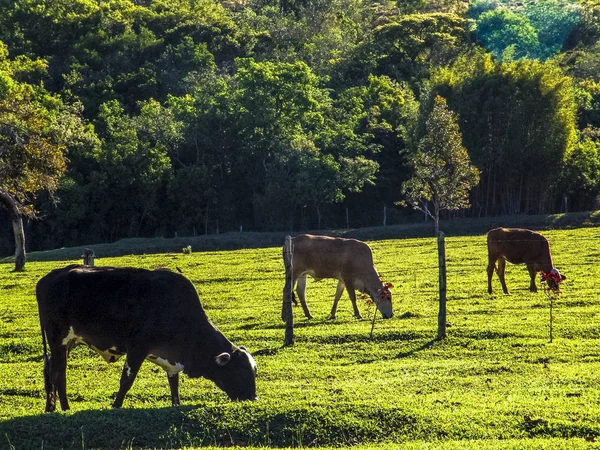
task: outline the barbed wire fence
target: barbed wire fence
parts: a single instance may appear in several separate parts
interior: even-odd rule
[[[438,340],[445,337],[446,314],[445,295],[446,288],[445,279],[442,285],[440,268],[448,262],[447,275],[450,280],[459,279],[462,275],[471,274],[475,271],[482,273],[482,289],[486,284],[488,259],[485,241],[481,248],[486,251],[481,255],[467,259],[471,262],[456,262],[456,255],[446,259],[445,255],[440,254],[437,264],[425,263],[416,266],[412,265],[409,272],[414,281],[414,288],[413,293],[421,295],[426,294],[434,295],[439,294],[438,335]],[[435,240],[428,241],[411,242],[402,242],[398,247],[398,256],[408,248],[420,248],[427,256],[433,260],[432,254],[436,251]],[[546,294],[549,305],[549,341],[553,342],[553,323],[554,319],[553,310],[555,297],[553,293],[546,290],[543,284],[539,288]],[[472,247],[472,239],[451,238],[453,251],[463,246]],[[596,266],[598,261],[588,260],[590,261],[579,261],[576,265],[570,264],[568,268]],[[399,270],[389,271],[378,272],[382,279],[390,279],[398,276]],[[594,238],[582,239],[577,239],[578,249],[587,240],[597,245],[598,241]],[[331,303],[330,299],[317,299],[313,298],[310,303],[320,304]],[[597,290],[593,288],[579,288],[578,293],[589,292],[597,294]],[[553,248],[559,248],[563,245],[567,247],[573,246],[562,242],[561,245],[554,245]],[[374,319],[371,328],[371,337],[373,333]],[[371,308],[367,311],[371,320]],[[378,311],[375,307],[373,319]],[[516,271],[519,266],[523,267],[523,265],[515,265]],[[286,326],[286,344],[288,333]],[[402,294],[407,295],[406,288]],[[531,242],[526,240],[518,242]],[[420,274],[426,274],[423,278]]]
[[[393,281],[396,286],[402,285],[402,296],[426,296],[440,301],[438,316],[438,340],[444,338],[446,333],[445,327],[446,323],[445,302],[442,298],[440,267],[444,265],[449,283],[452,301],[465,293],[454,289],[456,281],[477,272],[482,275],[482,290],[484,290],[488,262],[485,236],[482,236],[478,254],[456,254],[463,248],[473,249],[473,237],[448,237],[449,254],[442,259],[438,253],[437,262],[435,256],[439,248],[439,241],[437,247],[435,238],[427,239],[419,238],[399,239],[396,246],[386,247],[387,257],[402,261],[408,250],[414,256],[415,252],[423,256],[418,262],[411,261],[410,267],[399,264],[397,269],[380,271],[379,274],[382,279]],[[293,345],[294,341],[292,300],[294,287],[291,280],[293,247],[292,239],[286,239],[284,245],[284,265],[285,285],[283,290],[282,319],[285,323],[285,345]],[[559,253],[564,249],[580,251],[585,248],[593,249],[589,259],[579,259],[577,264],[570,264],[569,269],[597,266],[600,259],[600,247],[598,239],[590,237],[553,242],[552,248]],[[553,339],[553,322],[554,294],[546,292],[549,305],[549,331],[550,343]],[[272,279],[268,274],[273,273],[263,267],[257,269],[257,273],[263,273],[266,277],[258,276],[246,273],[245,279],[254,281]],[[331,295],[325,296],[311,296],[311,303],[317,305],[331,304]],[[375,307],[371,315],[371,308],[367,305],[367,315],[372,322],[370,335],[372,339],[377,309]],[[599,294],[595,288],[579,286],[578,294]],[[377,248],[381,245],[379,241],[369,242],[376,260]],[[510,242],[531,242],[528,240],[510,240]],[[519,271],[517,265],[510,271]],[[200,283],[208,280],[194,280]],[[444,295],[447,288],[444,283]],[[397,279],[403,279],[400,283]]]

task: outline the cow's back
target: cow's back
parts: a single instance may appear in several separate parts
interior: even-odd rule
[[[531,230],[519,228],[497,228],[489,231],[487,235],[488,253],[490,261],[503,257],[510,262],[514,264],[521,264],[546,263],[550,261],[549,245],[547,239],[540,234]]]
[[[295,273],[308,271],[313,276],[318,279],[325,278],[337,278],[343,273],[355,273],[362,270],[361,265],[373,267],[372,253],[368,245],[355,239],[335,238],[324,236],[316,236],[304,234],[293,238],[293,265]]]
[[[50,272],[39,281],[36,290],[41,322],[44,329],[59,323],[66,324],[94,336],[101,336],[109,340],[122,341],[141,334],[157,339],[162,338],[161,333],[173,334],[175,330],[184,330],[190,326],[194,327],[207,320],[194,287],[191,282],[179,274],[167,270],[153,271],[131,268],[70,266]]]

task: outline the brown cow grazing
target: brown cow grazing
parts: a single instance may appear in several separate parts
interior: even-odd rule
[[[352,302],[355,318],[362,318],[357,306],[355,290],[368,294],[375,303],[384,318],[389,318],[393,317],[391,284],[382,282],[377,271],[374,266],[371,249],[366,243],[354,239],[336,238],[304,234],[292,238],[293,249],[292,268],[292,286],[296,285],[296,290],[305,315],[309,320],[312,316],[306,303],[306,288],[308,274],[317,281],[326,278],[334,278],[339,280],[330,318],[335,320],[338,302],[345,287]],[[287,285],[285,289],[291,288]]]
[[[537,292],[535,278],[537,273],[541,272],[550,289],[556,291],[560,290],[558,284],[567,278],[554,268],[547,239],[539,233],[530,230],[517,228],[497,228],[489,231],[487,235],[488,253],[488,264],[487,268],[488,280],[488,293],[492,294],[492,276],[495,269],[498,274],[504,293],[509,294],[505,280],[505,273],[506,261],[516,264],[526,264],[530,275],[530,292]],[[496,269],[496,260],[499,264]]]
[[[98,267],[72,265],[61,269],[53,270],[38,282],[36,289],[44,349],[44,375],[47,400],[46,413],[56,410],[56,392],[63,410],[69,409],[66,391],[66,370],[68,353],[75,345],[86,344],[110,363],[126,354],[126,359],[121,378],[119,390],[112,406],[116,408],[121,407],[125,396],[132,385],[142,363],[146,359],[162,367],[167,373],[173,405],[179,405],[178,374],[182,371],[192,378],[203,377],[212,381],[233,400],[252,400],[256,398],[255,386],[256,364],[250,354],[242,347],[235,346],[210,323],[202,307],[195,287],[183,276],[165,269],[151,271],[133,268]],[[46,342],[50,346],[51,357],[47,355]]]

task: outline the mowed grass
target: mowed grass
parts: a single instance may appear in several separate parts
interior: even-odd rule
[[[377,319],[370,339],[372,308],[360,301],[365,320],[354,320],[349,299],[344,293],[335,322],[327,320],[336,286],[335,280],[308,281],[308,303],[315,319],[305,320],[300,307],[294,307],[296,345],[283,348],[284,326],[280,319],[284,272],[280,248],[99,258],[96,265],[179,268],[196,286],[208,315],[230,340],[251,350],[259,365],[258,402],[232,402],[211,381],[181,377],[182,407],[171,407],[166,376],[158,366],[145,362],[121,410],[109,409],[119,383],[122,361],[109,365],[84,346],[74,349],[70,356],[66,379],[72,411],[44,414],[42,347],[35,295],[35,282],[46,273],[69,262],[29,262],[24,273],[13,273],[11,264],[0,264],[0,448],[30,449],[81,448],[188,448],[207,446],[399,448],[591,448],[600,440],[600,312],[598,282],[600,278],[598,227],[543,232],[550,242],[555,265],[568,277],[559,296],[554,297],[553,343],[549,342],[549,296],[544,292],[530,293],[526,267],[507,265],[507,282],[512,295],[504,295],[494,274],[494,295],[487,294],[487,255],[485,235],[446,238],[448,278],[448,338],[436,342],[438,305],[437,245],[434,238],[370,241],[376,265],[384,280],[394,283],[395,317],[389,320]]]

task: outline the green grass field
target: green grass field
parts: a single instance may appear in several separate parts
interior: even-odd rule
[[[530,294],[525,266],[507,266],[507,284],[513,295],[505,296],[495,275],[493,295],[487,293],[486,271],[487,255],[485,236],[451,237],[446,240],[448,279],[448,338],[437,343],[438,285],[436,240],[429,238],[370,241],[376,265],[384,280],[394,283],[395,318],[385,321],[378,317],[370,340],[371,321],[354,319],[346,293],[340,302],[337,321],[327,321],[336,285],[334,279],[308,283],[308,303],[315,318],[307,322],[295,307],[295,346],[283,348],[284,326],[280,319],[284,273],[280,247],[185,254],[177,253],[97,259],[96,265],[179,268],[195,283],[209,318],[233,341],[250,349],[259,364],[258,402],[232,402],[209,380],[181,378],[182,407],[171,407],[166,376],[159,367],[145,362],[121,410],[109,409],[118,385],[123,362],[109,365],[84,346],[72,351],[66,376],[72,411],[44,414],[42,347],[34,291],[37,280],[50,270],[69,262],[28,262],[24,273],[12,273],[12,263],[0,265],[0,449],[187,448],[206,446],[406,448],[470,448],[594,448],[600,440],[600,289],[600,241],[597,228],[544,231],[551,244],[555,264],[568,278],[554,302],[553,343],[549,342],[549,297],[542,291]],[[360,306],[366,318],[374,313],[364,301]]]

